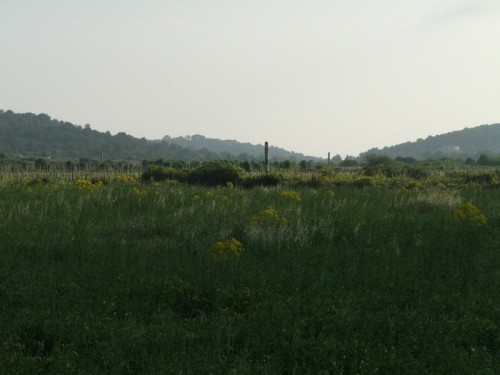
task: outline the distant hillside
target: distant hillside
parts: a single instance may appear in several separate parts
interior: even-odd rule
[[[12,157],[39,158],[49,158],[61,160],[68,160],[84,158],[95,160],[100,160],[102,153],[105,160],[124,161],[157,160],[183,160],[238,159],[242,160],[263,159],[264,147],[233,141],[221,141],[198,136],[159,140],[148,140],[144,138],[139,139],[122,132],[112,136],[109,132],[101,132],[91,129],[89,125],[82,126],[54,119],[45,114],[38,114],[29,113],[19,114],[9,110],[5,111],[0,110],[0,155]],[[277,148],[271,148],[270,158],[274,160],[281,160],[305,158],[302,154],[293,153]]]
[[[483,125],[471,128],[466,128],[460,131],[456,131],[435,136],[430,136],[425,139],[419,139],[414,142],[409,142],[381,149],[374,148],[360,154],[360,158],[369,154],[383,154],[393,157],[412,157],[418,159],[423,159],[433,157],[448,157],[458,159],[477,158],[482,153],[491,153],[496,154],[500,153],[500,124],[494,124],[490,125]]]
[[[199,134],[190,136],[180,137],[173,138],[167,135],[162,140],[170,144],[174,144],[193,150],[207,150],[219,153],[226,156],[237,155],[239,159],[248,159],[261,158],[263,154],[264,144],[256,145],[248,143],[242,143],[235,140],[224,140],[209,138]],[[292,152],[281,148],[270,145],[269,148],[269,157],[281,160],[322,160],[319,158],[305,155],[301,153]]]

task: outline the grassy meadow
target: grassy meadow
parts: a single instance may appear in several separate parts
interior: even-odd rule
[[[63,181],[4,179],[0,187],[0,373],[14,374],[500,374],[500,189],[469,188],[434,186],[409,189],[386,186],[281,186],[270,188],[203,187],[172,182],[144,184],[130,178],[117,178],[106,183],[85,180]]]

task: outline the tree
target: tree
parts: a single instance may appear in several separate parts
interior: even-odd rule
[[[247,160],[243,160],[245,161],[240,162],[240,167],[242,167],[246,172],[250,172],[251,168],[250,162]]]
[[[287,169],[288,170],[292,169],[295,163],[294,162],[289,160],[285,160],[282,164],[283,169]]]
[[[40,170],[46,167],[47,165],[46,161],[44,159],[38,158],[40,159],[35,160],[35,169]]]

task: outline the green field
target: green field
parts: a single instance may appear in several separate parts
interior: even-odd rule
[[[149,185],[119,177],[106,184],[84,181],[3,180],[0,189],[0,373],[11,374],[354,374],[500,374],[500,188],[426,186],[407,189],[402,186],[320,186],[316,188],[297,185],[247,189],[228,187],[210,188],[170,182]]]

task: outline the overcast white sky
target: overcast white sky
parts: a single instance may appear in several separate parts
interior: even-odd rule
[[[200,134],[210,137],[262,144],[267,140],[273,145],[309,155],[326,157],[327,153],[346,155],[356,155],[373,147],[383,147],[477,125],[500,122],[500,0],[163,0],[0,0],[0,109],[47,114],[54,118],[82,125],[89,123],[93,129],[115,133],[122,131],[137,137],[159,139],[168,134],[174,136]]]

